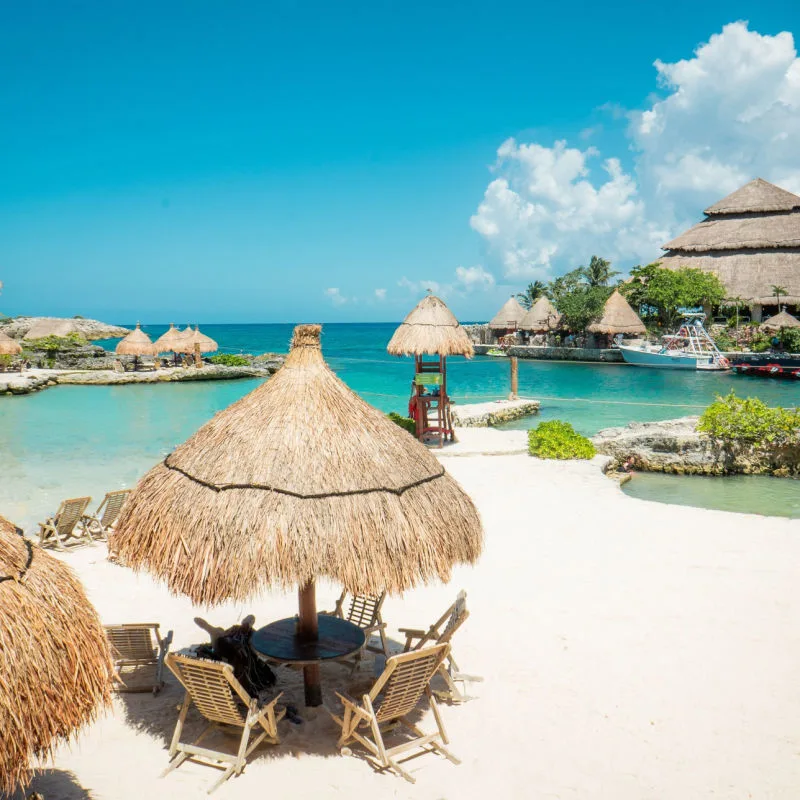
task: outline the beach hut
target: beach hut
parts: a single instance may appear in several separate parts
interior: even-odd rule
[[[760,328],[765,331],[779,331],[785,328],[795,328],[800,327],[800,322],[797,318],[785,311],[781,312],[771,317],[762,323]]]
[[[561,316],[551,302],[545,295],[541,295],[523,317],[518,326],[519,329],[536,333],[546,333],[555,330],[560,322]]]
[[[614,290],[605,304],[601,319],[590,324],[586,329],[591,333],[611,335],[621,334],[626,335],[637,335],[646,333],[646,328],[640,318],[618,290]]]
[[[138,358],[142,355],[156,355],[158,352],[148,335],[141,330],[140,323],[137,322],[136,328],[124,337],[117,345],[115,349],[116,354],[121,355],[133,355],[134,359],[135,367],[138,367]]]
[[[317,641],[315,578],[327,577],[354,593],[401,592],[432,579],[448,580],[454,563],[474,563],[482,550],[482,526],[472,501],[425,446],[349,389],[326,364],[321,353],[319,324],[295,327],[290,352],[283,367],[268,381],[214,417],[141,479],[122,510],[114,540],[120,556],[135,570],[145,569],[197,604],[215,605],[230,600],[241,602],[274,587],[300,587],[297,636],[300,641]],[[307,705],[321,704],[319,664],[304,666]]]
[[[174,324],[170,323],[169,330],[155,341],[154,346],[157,353],[165,352],[174,352],[174,349],[180,341],[179,336],[181,332],[175,328]]]
[[[417,437],[421,440],[430,435],[438,436],[440,447],[445,439],[452,440],[454,436],[447,385],[446,356],[461,355],[470,358],[474,353],[474,348],[466,332],[443,301],[434,295],[428,295],[420,301],[394,333],[387,347],[388,353],[400,356],[413,355],[415,359],[415,375],[410,406],[415,415]],[[425,355],[436,356],[436,360],[425,360]]]
[[[31,777],[31,760],[47,757],[55,747],[97,716],[98,712],[110,704],[113,670],[108,644],[100,620],[70,568],[29,541],[8,521],[0,518],[0,696],[0,794],[13,794],[18,785],[25,785]]]
[[[22,351],[22,347],[20,343],[0,331],[0,355],[19,355]]]
[[[183,342],[183,352],[194,355],[196,366],[202,366],[201,353],[216,352],[218,349],[218,343],[210,337],[204,334],[199,331],[199,326],[196,326],[194,330],[190,332]]]
[[[521,305],[513,294],[492,319],[489,324],[490,329],[496,331],[501,331],[506,333],[516,331],[520,323],[526,314],[526,311]]]

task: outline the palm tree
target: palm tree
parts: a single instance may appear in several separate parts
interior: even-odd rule
[[[788,290],[784,287],[776,285],[771,285],[772,293],[776,298],[779,313],[781,311],[780,302],[780,295],[787,296]]]
[[[593,255],[588,266],[580,268],[583,276],[589,286],[594,287],[607,286],[612,278],[621,273],[612,269],[609,261],[595,255]]]
[[[524,291],[517,294],[516,297],[522,306],[526,309],[530,309],[539,297],[546,293],[547,286],[541,281],[537,280],[529,284]]]

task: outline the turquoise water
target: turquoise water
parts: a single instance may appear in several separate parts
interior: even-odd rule
[[[657,473],[638,473],[622,487],[627,495],[641,499],[674,504],[783,517],[800,518],[800,483],[793,479],[762,476],[735,476],[717,477],[669,475]]]
[[[252,380],[110,387],[58,387],[25,397],[0,397],[0,452],[3,474],[0,483],[0,512],[27,527],[56,508],[62,497],[90,494],[99,500],[107,490],[133,485],[138,477],[215,413],[257,386],[260,380]],[[561,418],[570,421],[580,431],[589,435],[604,427],[698,413],[718,394],[732,389],[757,395],[770,404],[795,405],[800,397],[800,384],[764,381],[759,384],[724,374],[650,370],[617,365],[520,361],[520,394],[543,400],[539,419]],[[413,360],[388,356],[384,349],[396,326],[392,324],[330,324],[323,327],[323,351],[330,365],[348,385],[381,410],[405,412],[413,369]],[[449,393],[460,403],[503,398],[509,391],[509,364],[504,358],[449,359]],[[286,352],[293,325],[210,325],[201,327],[228,352]],[[167,329],[164,325],[144,328],[154,338]],[[529,428],[532,420],[522,420],[516,427]]]

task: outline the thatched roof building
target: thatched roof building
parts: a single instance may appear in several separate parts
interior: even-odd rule
[[[800,327],[800,320],[787,312],[783,311],[764,321],[761,325],[761,329],[769,331],[778,331],[784,328],[796,328]]]
[[[22,351],[22,347],[18,342],[0,331],[0,355],[19,355]]]
[[[428,295],[422,299],[408,315],[394,333],[387,347],[388,354],[397,355],[438,355],[442,356],[463,355],[470,358],[474,353],[474,348],[467,334],[445,303],[435,295]]]
[[[545,295],[541,295],[523,317],[518,326],[520,330],[525,330],[537,333],[542,333],[551,331],[557,328],[561,318],[560,314]]]
[[[527,312],[513,295],[501,308],[489,324],[489,329],[500,330],[516,330]]]
[[[0,793],[12,794],[17,786],[30,780],[32,759],[47,757],[53,748],[96,717],[97,713],[110,703],[113,669],[105,633],[96,612],[87,599],[82,586],[68,566],[23,538],[11,523],[0,517],[0,732]]]
[[[270,587],[307,586],[317,576],[325,576],[355,592],[399,592],[432,579],[448,580],[454,563],[474,563],[482,549],[482,525],[472,501],[425,446],[355,394],[329,369],[321,354],[319,325],[301,325],[295,329],[291,349],[283,367],[267,382],[213,418],[140,480],[122,511],[115,538],[121,556],[135,569],[146,569],[195,602],[212,604],[249,598]]]
[[[115,352],[120,355],[131,355],[135,356],[146,355],[154,355],[158,352],[148,335],[142,331],[139,323],[137,321],[136,328],[124,337],[116,346]]]
[[[692,267],[716,273],[724,285],[730,298],[740,297],[752,306],[775,306],[778,302],[772,291],[772,285],[785,287],[788,293],[781,296],[781,302],[800,305],[800,197],[761,179],[757,178],[705,210],[706,218],[683,234],[664,245],[665,254],[658,262],[668,268]]]
[[[588,332],[614,335],[619,334],[629,335],[646,333],[646,329],[640,318],[618,290],[614,290],[604,306],[604,311],[600,320],[591,324],[587,328]]]

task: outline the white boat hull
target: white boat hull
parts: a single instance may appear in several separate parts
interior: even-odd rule
[[[720,368],[715,366],[711,356],[706,357],[689,354],[682,354],[675,352],[650,351],[624,345],[619,347],[624,359],[627,363],[642,367],[691,370]]]

